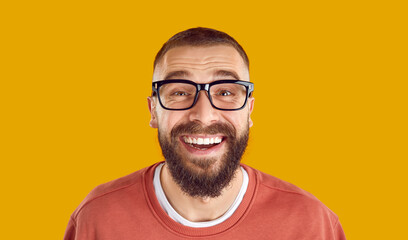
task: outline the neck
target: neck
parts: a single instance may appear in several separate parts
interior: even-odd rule
[[[172,178],[166,164],[165,164],[162,169],[160,176],[161,183],[165,194],[169,202],[172,206],[181,216],[190,221],[195,222],[211,221],[220,217],[230,208],[238,194],[242,185],[243,179],[242,171],[240,167],[236,170],[235,175],[230,184],[225,188],[223,190],[221,195],[215,198],[207,197],[192,197],[183,192],[177,183]]]

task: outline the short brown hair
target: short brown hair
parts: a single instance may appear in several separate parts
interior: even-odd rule
[[[243,59],[245,64],[249,69],[249,60],[247,55],[244,50],[238,42],[233,38],[227,34],[223,32],[214,29],[200,27],[192,28],[178,33],[171,37],[162,47],[157,54],[154,61],[154,69],[158,63],[167,52],[168,51],[173,48],[183,46],[194,46],[199,47],[203,46],[226,45],[230,45],[236,49]]]

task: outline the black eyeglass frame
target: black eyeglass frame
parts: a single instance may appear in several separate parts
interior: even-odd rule
[[[157,96],[161,107],[167,110],[179,111],[191,109],[196,103],[198,98],[199,92],[203,90],[206,91],[212,107],[218,110],[229,111],[235,111],[243,109],[246,106],[248,99],[251,95],[254,89],[254,84],[251,82],[239,80],[219,80],[209,83],[203,84],[199,84],[189,80],[181,79],[172,79],[170,80],[163,80],[157,81],[152,83],[152,90]],[[191,106],[186,108],[178,109],[174,109],[165,107],[161,101],[160,97],[159,90],[161,86],[168,83],[184,83],[192,85],[196,87],[196,92],[194,100]],[[211,95],[209,91],[211,86],[224,83],[230,83],[239,84],[245,86],[246,90],[246,97],[243,105],[239,108],[233,109],[229,109],[219,108],[214,105],[212,101]]]

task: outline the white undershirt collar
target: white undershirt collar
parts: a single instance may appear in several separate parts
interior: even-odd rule
[[[192,222],[186,219],[176,212],[167,199],[164,193],[161,183],[160,178],[160,174],[162,167],[165,164],[163,163],[157,166],[155,170],[153,182],[155,190],[156,196],[160,204],[163,209],[173,220],[182,224],[186,226],[200,228],[209,227],[214,226],[223,222],[227,219],[233,214],[240,204],[246,192],[249,182],[249,178],[247,172],[241,167],[243,175],[243,182],[240,190],[236,198],[231,206],[224,215],[216,219],[211,221],[201,222]]]

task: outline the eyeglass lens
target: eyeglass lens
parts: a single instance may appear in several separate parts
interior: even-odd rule
[[[182,109],[191,107],[194,102],[195,96],[197,93],[196,86],[190,84],[184,83],[167,83],[160,86],[159,93],[160,99],[164,107],[172,109]],[[247,93],[246,87],[240,84],[232,83],[222,83],[220,84],[212,85],[209,90],[211,97],[212,102],[215,107],[223,109],[237,109],[242,107],[246,101]]]

